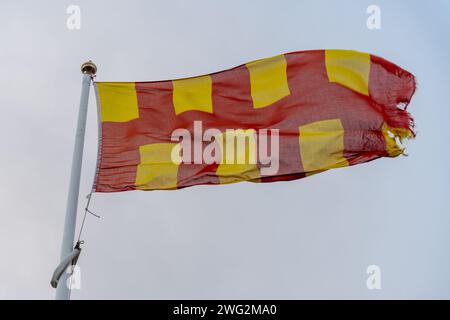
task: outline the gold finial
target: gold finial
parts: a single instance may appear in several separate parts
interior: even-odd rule
[[[82,64],[81,69],[82,73],[84,74],[88,74],[92,76],[93,76],[96,74],[97,70],[97,68],[95,64],[90,60],[89,61]]]

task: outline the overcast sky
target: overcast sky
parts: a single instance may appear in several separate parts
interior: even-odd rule
[[[268,184],[239,184],[219,186],[198,186],[177,191],[133,192],[94,194],[90,208],[102,218],[88,217],[83,236],[85,243],[79,262],[81,273],[81,290],[73,290],[72,299],[125,298],[153,299],[280,298],[450,298],[449,122],[450,46],[450,6],[448,1],[242,1],[4,1],[0,5],[0,106],[2,111],[1,142],[0,298],[53,299],[55,293],[48,283],[59,258],[81,82],[80,64],[90,58],[98,65],[98,81],[137,81],[169,79],[203,74],[225,69],[253,60],[291,51],[328,48],[353,49],[373,53],[396,63],[417,76],[418,90],[409,108],[416,121],[417,139],[407,144],[408,157],[384,159],[353,167],[333,170],[301,180]],[[79,221],[93,178],[97,154],[97,122],[95,97],[91,91],[81,185]],[[366,267],[377,264],[381,269],[382,290],[367,290]],[[368,30],[366,8],[372,4],[380,5],[382,18],[380,30]],[[81,30],[69,30],[66,26],[68,5],[78,5],[81,10]]]

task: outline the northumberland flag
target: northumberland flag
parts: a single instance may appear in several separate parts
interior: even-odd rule
[[[379,57],[365,53],[343,50],[315,50],[290,53],[255,61],[224,71],[196,77],[167,81],[145,82],[95,82],[99,110],[100,130],[99,156],[94,186],[96,192],[113,192],[131,190],[175,189],[202,184],[222,184],[242,181],[269,182],[297,179],[329,169],[354,165],[383,157],[396,157],[404,152],[398,141],[414,136],[412,119],[406,109],[415,91],[415,77],[398,66]]]

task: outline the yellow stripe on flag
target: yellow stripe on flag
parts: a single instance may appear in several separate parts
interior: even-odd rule
[[[343,157],[344,143],[344,130],[340,119],[334,119],[330,120],[319,121],[299,127],[299,132],[300,154],[304,170],[306,173],[319,171],[334,168],[348,166],[348,161]]]
[[[187,111],[194,110],[200,111],[208,113],[212,113],[212,80],[210,74],[205,76],[175,80],[172,81],[173,85],[173,102],[176,115],[180,114]]]
[[[237,130],[228,130],[220,135],[215,139],[220,143],[221,157],[221,162],[216,170],[216,174],[219,178],[221,184],[233,183],[234,182],[246,180],[252,180],[260,178],[260,173],[256,164],[257,160],[256,157],[257,153],[256,144],[255,130],[251,129],[245,130],[239,129]]]
[[[177,180],[179,161],[173,162],[171,157],[173,148],[179,148],[179,144],[173,143],[159,143],[155,144],[150,144],[139,146],[140,159],[140,163],[137,168],[135,184],[137,189],[143,190],[164,189],[175,189],[177,186]]]
[[[102,82],[97,84],[100,103],[101,122],[127,122],[131,120],[139,118],[139,114],[135,83],[112,83]]]
[[[347,50],[325,50],[325,59],[327,74],[330,82],[338,83],[364,95],[369,95],[368,82],[369,82],[370,64],[371,63],[370,54]]]
[[[284,55],[279,55],[274,57],[259,60],[252,62],[246,64],[250,74],[251,90],[251,94],[253,101],[254,108],[262,108],[270,105],[291,94],[290,92],[288,84],[286,71],[287,65]]]
[[[403,140],[409,138],[413,137],[413,133],[409,130],[404,128],[395,128],[391,127],[384,122],[382,129],[382,133],[384,137],[386,145],[386,151],[389,157],[395,157],[399,155],[404,154],[404,148],[402,148],[401,144]]]

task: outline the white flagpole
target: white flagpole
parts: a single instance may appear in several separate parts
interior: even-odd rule
[[[61,251],[61,260],[67,257],[72,251],[74,247],[74,243],[78,202],[81,170],[83,153],[85,132],[88,104],[89,94],[91,81],[97,70],[96,65],[91,61],[85,63],[80,67],[83,74],[82,83],[82,87],[78,117],[74,148],[73,153],[72,164],[69,188],[67,202],[65,220],[63,237]],[[70,275],[64,272],[58,282],[56,293],[56,300],[68,300],[70,293],[67,281]]]

